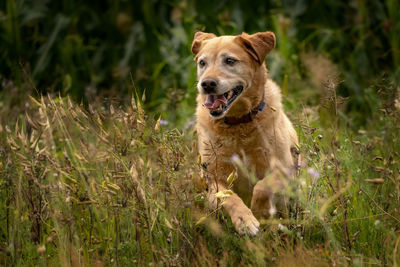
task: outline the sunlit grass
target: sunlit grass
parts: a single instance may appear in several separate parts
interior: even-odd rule
[[[290,112],[300,136],[302,154],[304,161],[300,174],[284,193],[293,198],[290,218],[283,220],[277,218],[261,222],[264,230],[257,238],[241,237],[236,234],[229,219],[220,211],[211,211],[206,208],[204,182],[200,179],[195,136],[192,126],[185,130],[174,129],[173,125],[164,126],[158,118],[144,113],[141,102],[132,99],[131,104],[121,107],[102,105],[84,107],[73,103],[69,98],[44,97],[29,100],[33,107],[16,122],[2,125],[2,143],[0,187],[1,204],[1,265],[124,265],[155,263],[178,265],[238,265],[254,265],[277,264],[281,265],[392,264],[399,260],[398,246],[399,204],[399,135],[398,112],[377,114],[372,125],[356,132],[340,126],[335,113],[331,114],[331,127],[322,127],[315,109],[304,108],[302,113]]]

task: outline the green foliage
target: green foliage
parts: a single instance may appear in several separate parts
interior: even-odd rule
[[[308,75],[302,55],[311,52],[324,53],[338,68],[337,74],[343,81],[339,91],[342,96],[351,97],[346,111],[355,111],[370,116],[375,103],[370,103],[366,97],[365,91],[367,87],[385,77],[399,84],[400,80],[400,7],[398,1],[393,0],[346,1],[233,1],[99,1],[93,2],[7,0],[0,3],[0,71],[5,79],[12,79],[20,85],[27,76],[42,93],[60,91],[71,95],[78,101],[85,99],[92,100],[94,95],[100,94],[122,98],[129,92],[146,90],[146,108],[161,110],[169,120],[181,120],[187,117],[188,111],[183,114],[177,111],[194,105],[195,85],[195,65],[190,54],[190,46],[195,30],[203,30],[221,34],[237,34],[243,31],[252,32],[270,30],[276,32],[278,42],[276,51],[267,59],[273,78],[279,82],[288,77],[289,91],[304,90],[297,87],[291,75],[295,69],[300,80]],[[366,122],[365,116],[357,116],[357,122]]]

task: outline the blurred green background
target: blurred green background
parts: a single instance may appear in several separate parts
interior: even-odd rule
[[[376,93],[383,88],[392,88],[385,93],[394,96],[400,79],[400,5],[398,0],[367,0],[339,1],[335,0],[229,1],[187,1],[183,0],[157,1],[90,1],[2,0],[0,4],[0,54],[1,92],[3,96],[17,90],[23,94],[57,93],[68,94],[78,101],[90,102],[100,98],[109,97],[119,101],[130,98],[131,94],[146,92],[145,109],[161,112],[167,120],[182,122],[193,113],[196,93],[195,65],[189,50],[195,30],[201,30],[219,34],[239,34],[244,31],[251,33],[268,30],[274,31],[277,36],[277,49],[266,58],[271,76],[283,87],[284,93],[294,93],[308,104],[317,104],[323,92],[318,91],[319,82],[332,76],[340,82],[339,95],[349,97],[344,112],[352,121],[361,124],[368,122],[368,117],[377,107]]]

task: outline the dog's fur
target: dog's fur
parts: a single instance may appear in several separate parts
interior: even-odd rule
[[[227,177],[233,172],[238,176],[234,183],[233,189],[234,193],[223,200],[222,205],[230,216],[235,227],[238,232],[256,236],[259,230],[259,221],[255,218],[267,217],[274,213],[274,207],[273,202],[274,194],[271,188],[271,176],[266,176],[267,171],[278,166],[289,172],[297,166],[296,157],[293,153],[293,148],[297,147],[298,139],[296,131],[282,109],[280,88],[268,77],[264,61],[266,56],[275,46],[275,35],[271,32],[263,32],[250,35],[243,33],[237,36],[222,36],[218,37],[209,33],[197,32],[192,43],[192,51],[198,64],[198,86],[197,108],[196,112],[197,120],[196,128],[198,135],[198,146],[203,168],[203,177],[207,180],[208,188],[208,199],[211,207],[216,207],[218,203],[215,193],[228,189]],[[238,86],[242,86],[243,91],[223,113],[212,116],[209,109],[204,106],[208,94],[202,85],[203,80],[212,78],[217,82],[214,95],[221,95]],[[230,125],[224,122],[224,117],[240,117],[247,114],[261,103],[264,95],[265,107],[249,122]],[[247,168],[252,171],[258,180],[255,185],[249,180],[249,175],[238,169],[234,162],[239,160]],[[232,64],[227,63],[226,58],[232,58],[236,61]],[[283,184],[278,177],[273,183]],[[246,206],[245,202],[251,205],[251,210]]]

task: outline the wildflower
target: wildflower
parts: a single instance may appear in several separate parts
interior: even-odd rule
[[[185,130],[189,129],[191,127],[195,124],[195,121],[193,120],[191,120],[185,124],[184,129]]]
[[[232,155],[231,160],[233,163],[240,163],[240,158],[237,154],[233,154],[235,155]]]
[[[311,176],[316,180],[319,178],[320,178],[321,174],[316,170],[313,168],[308,168],[307,171],[307,173]]]
[[[164,126],[168,125],[169,122],[166,120],[160,119],[160,125]]]

